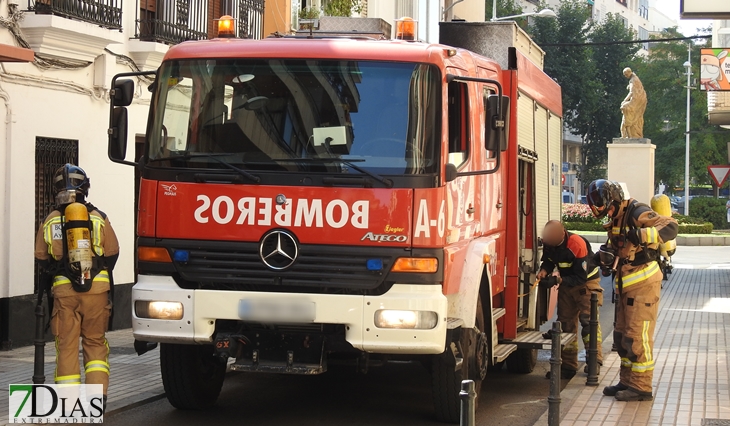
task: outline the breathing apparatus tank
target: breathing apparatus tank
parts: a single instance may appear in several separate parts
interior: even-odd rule
[[[89,226],[89,216],[87,208],[84,204],[75,202],[68,205],[65,209],[65,226],[68,264],[74,277],[70,277],[74,282],[78,278],[78,284],[83,288],[90,289],[91,285],[91,271],[93,263],[91,242]]]
[[[657,214],[668,217],[672,216],[671,204],[668,196],[662,194],[658,194],[651,198],[651,207]],[[672,240],[666,241],[660,244],[659,251],[662,256],[669,258],[676,252],[676,242],[673,238]]]

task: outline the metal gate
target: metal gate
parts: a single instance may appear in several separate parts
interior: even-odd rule
[[[238,10],[233,12],[233,17],[237,20],[238,32],[237,36],[240,38],[257,39],[261,39],[263,30],[262,24],[263,20],[264,0],[238,0]]]
[[[34,233],[38,230],[47,216],[55,207],[52,179],[55,171],[66,163],[78,165],[78,140],[73,140],[43,137],[36,137],[35,160],[35,224]],[[37,294],[40,271],[36,265],[34,277],[34,293]]]

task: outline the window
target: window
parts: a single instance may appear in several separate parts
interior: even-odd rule
[[[229,169],[221,161],[244,168],[278,174],[289,172],[357,173],[356,167],[383,174],[404,175],[432,174],[438,170],[439,158],[441,100],[438,68],[426,64],[377,61],[354,61],[239,58],[168,61],[161,66],[159,80],[169,82],[157,96],[147,156],[154,168],[176,167],[191,169]],[[355,168],[345,163],[357,163]]]
[[[416,8],[414,8],[414,0],[396,0],[396,12],[395,16],[399,18],[405,16],[417,16]]]
[[[448,87],[448,126],[449,148],[448,162],[457,166],[459,166],[465,162],[468,156],[469,138],[469,100],[467,86],[465,83],[451,82]]]
[[[78,164],[78,141],[45,137],[36,137],[35,158],[35,225],[34,232],[38,230],[47,216],[55,207],[52,178],[56,170],[66,164]],[[35,270],[35,290],[37,293],[41,269],[36,265]]]
[[[649,38],[649,35],[648,30],[642,27],[638,27],[638,39],[641,40],[645,40]],[[649,48],[649,44],[650,43],[646,42],[642,44],[642,48],[646,50],[650,49]]]

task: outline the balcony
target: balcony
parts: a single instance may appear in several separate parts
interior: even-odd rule
[[[94,24],[110,29],[122,29],[122,0],[29,0],[28,5],[28,10],[34,12],[38,15],[53,15]]]
[[[103,53],[103,49],[110,44],[123,43],[125,38],[122,32],[122,0],[30,0],[28,4],[29,13],[25,14],[20,26],[31,48],[34,52],[83,64],[93,62],[97,56]]]
[[[264,5],[264,0],[206,0],[191,2],[187,0],[139,0],[137,9],[135,38],[143,42],[151,42],[171,45],[190,40],[199,40],[217,37],[217,30],[213,21],[223,15],[232,15],[236,21],[236,36],[240,38],[260,39],[262,35],[262,25]]]

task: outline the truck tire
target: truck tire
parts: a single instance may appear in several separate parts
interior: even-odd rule
[[[519,348],[508,357],[506,361],[508,371],[511,373],[522,374],[528,374],[532,372],[537,362],[537,349],[533,349]]]
[[[201,410],[211,407],[217,399],[221,390],[227,366],[213,356],[213,345],[191,345],[169,344],[161,343],[160,348],[161,374],[167,400],[176,408],[186,410]]]
[[[486,353],[486,338],[479,340],[479,335],[471,330],[463,329],[460,337],[461,346],[465,354],[461,369],[456,372],[455,367],[455,359],[449,347],[443,354],[433,356],[431,361],[432,383],[432,390],[435,412],[437,420],[446,423],[458,424],[460,420],[460,400],[459,396],[462,380],[470,379],[475,382],[476,395],[475,406],[477,405],[483,379],[487,369],[486,365],[477,365],[478,362],[487,362],[488,357]],[[485,329],[484,316],[480,298],[477,302],[476,327],[481,331]],[[476,356],[480,344],[485,352],[480,356]]]

